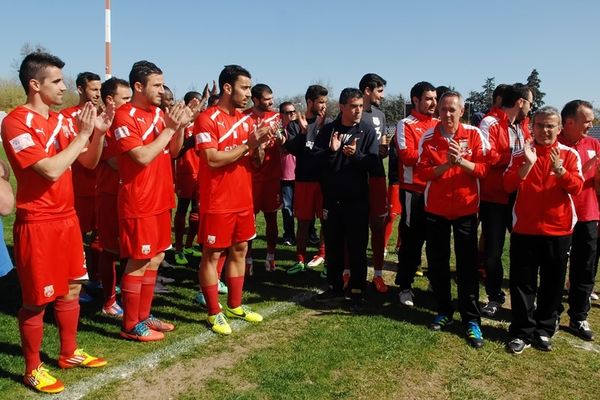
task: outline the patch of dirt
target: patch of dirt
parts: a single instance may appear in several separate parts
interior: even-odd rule
[[[228,344],[226,349],[216,354],[205,357],[178,361],[172,365],[141,373],[126,382],[115,393],[115,398],[154,400],[176,399],[181,394],[187,392],[190,387],[201,387],[206,380],[217,377],[225,371],[233,368],[240,363],[249,355],[262,348],[268,347],[280,341],[288,341],[301,334],[304,330],[304,326],[308,325],[311,312],[300,312],[295,318],[286,319],[278,318],[276,324],[263,323],[259,332],[246,335],[242,332],[237,333],[242,335],[235,344]],[[245,383],[246,387],[237,387],[246,390],[252,390],[255,386],[250,382],[244,382],[240,380],[241,385]]]

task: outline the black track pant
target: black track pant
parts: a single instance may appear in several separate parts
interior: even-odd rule
[[[348,251],[349,265],[351,271],[350,288],[364,291],[367,275],[367,258],[366,253],[369,232],[368,228],[369,212],[367,199],[361,202],[344,203],[336,202],[326,202],[324,209],[324,236],[326,249],[327,277],[329,285],[338,291],[343,289],[343,274],[346,246]]]
[[[566,268],[571,241],[571,235],[563,236],[552,236],[526,235],[514,233],[511,235],[510,258],[510,289],[512,316],[509,331],[511,338],[520,338],[527,341],[532,341],[536,335],[551,337],[555,332],[565,279]]]
[[[399,227],[399,233],[401,240],[401,244],[398,253],[398,264],[395,282],[402,290],[411,288],[415,274],[421,262],[422,247],[425,241],[425,222],[424,199],[423,193],[401,190],[400,193],[400,199],[402,207],[401,219]]]
[[[480,314],[478,302],[479,298],[479,285],[476,261],[477,257],[477,230],[478,220],[475,214],[461,217],[453,220],[449,220],[443,217],[426,213],[426,225],[427,241],[426,252],[429,271],[428,275],[438,307],[438,313],[449,316],[453,314],[451,299],[450,264],[450,237],[452,232],[454,239],[454,248],[455,252],[459,310],[463,324],[473,320],[480,322]]]

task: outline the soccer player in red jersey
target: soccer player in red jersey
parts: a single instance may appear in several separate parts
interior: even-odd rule
[[[266,231],[267,251],[265,265],[265,269],[268,273],[276,269],[275,259],[275,249],[278,236],[277,217],[276,213],[282,206],[280,191],[280,181],[282,173],[280,148],[285,139],[283,135],[279,135],[259,148],[251,164],[252,176],[252,187],[254,210],[255,215],[262,211],[266,222]],[[250,90],[254,106],[245,112],[257,127],[264,124],[275,127],[280,125],[280,114],[272,110],[273,102],[273,94],[271,88],[264,84],[257,84]],[[246,268],[247,274],[252,275],[253,261],[251,252],[252,242],[249,242],[249,247],[246,259]]]
[[[116,282],[115,264],[119,259],[119,245],[118,208],[117,197],[119,186],[119,179],[116,152],[116,145],[110,131],[106,133],[105,144],[97,169],[96,180],[96,198],[95,198],[97,230],[101,252],[99,260],[99,271],[102,283],[103,299],[102,313],[120,318],[123,314],[123,310],[116,301],[116,294],[115,290]],[[131,91],[128,81],[113,77],[103,83],[101,89],[101,97],[104,103],[113,102],[116,109],[131,100]]]
[[[18,314],[21,343],[25,359],[24,384],[44,393],[58,393],[64,389],[62,382],[51,375],[41,362],[40,351],[43,334],[43,318],[46,305],[54,301],[54,311],[60,338],[60,354],[57,365],[62,368],[83,367],[100,367],[106,365],[106,361],[88,354],[77,348],[76,336],[79,317],[79,295],[82,280],[87,278],[82,238],[73,200],[73,186],[70,166],[78,159],[83,165],[93,168],[98,161],[104,140],[104,133],[111,124],[113,108],[110,104],[105,113],[97,117],[96,108],[90,103],[85,104],[77,117],[78,131],[77,136],[63,115],[52,111],[51,106],[60,105],[66,88],[61,70],[65,63],[48,53],[34,52],[25,57],[19,69],[19,77],[27,96],[27,102],[13,110],[3,121],[1,130],[4,148],[17,180],[17,212],[14,227],[14,253],[22,294],[23,304]]]
[[[118,150],[118,170],[121,183],[118,195],[120,254],[128,259],[121,285],[124,313],[121,337],[144,342],[164,339],[164,332],[172,331],[175,327],[152,316],[150,312],[159,265],[164,258],[164,251],[171,245],[171,209],[175,207],[171,166],[171,158],[179,154],[183,141],[183,129],[191,119],[191,110],[182,103],[175,104],[166,114],[159,108],[163,91],[163,73],[155,64],[147,61],[139,61],[134,64],[129,76],[129,81],[133,91],[132,101],[118,108],[111,130]]]
[[[175,173],[175,189],[178,199],[177,204],[177,208],[174,219],[175,245],[175,260],[178,265],[186,265],[188,262],[186,255],[198,257],[202,254],[192,245],[198,231],[199,223],[198,200],[198,174],[200,158],[195,148],[194,125],[192,121],[185,129],[184,142],[183,146],[176,160]],[[186,105],[190,105],[192,100],[196,99],[204,104],[206,99],[199,92],[191,91],[184,95],[184,101]],[[185,228],[185,221],[188,210],[191,206],[188,222],[188,228],[185,246],[183,240]]]
[[[75,199],[75,207],[84,239],[86,255],[86,262],[90,279],[93,283],[97,283],[98,275],[99,245],[96,239],[95,198],[96,168],[90,169],[76,161],[72,166],[73,183]],[[64,109],[60,112],[66,117],[73,131],[77,134],[77,126],[74,120],[86,103],[91,102],[98,111],[101,107],[100,100],[101,81],[99,76],[92,72],[83,72],[78,74],[76,81],[77,90],[79,95],[79,104]],[[80,302],[89,302],[93,299],[85,291],[80,294]],[[86,238],[87,233],[92,234]]]
[[[247,115],[242,114],[238,109],[244,109],[250,97],[251,76],[248,71],[238,65],[228,65],[221,72],[219,78],[220,98],[217,106],[210,107],[199,115],[194,122],[197,148],[200,152],[202,159],[202,189],[200,193],[200,218],[199,241],[203,243],[203,254],[199,271],[199,280],[208,308],[208,323],[213,331],[222,334],[230,334],[231,330],[226,317],[240,318],[250,322],[261,322],[263,317],[242,304],[242,295],[245,267],[245,258],[249,241],[255,237],[255,228],[253,208],[250,163],[250,153],[273,137],[273,129],[267,126],[256,129]],[[223,313],[218,300],[218,287],[217,264],[221,254],[228,250],[226,277],[228,289],[227,303]]]

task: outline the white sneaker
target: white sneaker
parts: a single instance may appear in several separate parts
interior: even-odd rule
[[[498,302],[494,301],[489,301],[488,303],[484,305],[481,309],[481,313],[489,317],[493,317],[496,313],[501,307],[502,304]]]
[[[167,284],[175,282],[175,279],[167,277],[161,275],[157,275],[157,282],[159,282],[164,285]]]
[[[401,304],[408,307],[413,307],[414,305],[413,299],[414,295],[412,291],[413,290],[407,289],[403,290],[399,293],[399,299]]]
[[[161,282],[157,281],[155,284],[154,288],[154,292],[155,294],[170,293],[172,292],[172,290],[163,285]]]
[[[325,262],[325,260],[322,256],[318,255],[315,255],[312,260],[307,263],[307,266],[310,268],[315,268],[321,265]]]
[[[599,299],[599,297],[597,293],[596,292],[592,292],[590,296],[590,300],[593,301],[598,301]]]
[[[266,257],[265,264],[265,271],[267,272],[271,272],[275,271],[276,267],[274,254],[270,253],[268,253]]]

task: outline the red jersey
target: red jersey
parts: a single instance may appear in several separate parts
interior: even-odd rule
[[[103,193],[117,195],[119,188],[119,176],[118,171],[114,169],[108,164],[107,160],[118,155],[118,149],[111,130],[106,132],[103,150],[96,171],[96,193]]]
[[[274,137],[266,144],[264,159],[261,165],[258,167],[251,163],[252,179],[256,181],[280,180],[282,175],[281,156],[280,146]],[[265,112],[262,118],[260,117],[251,109],[244,112],[252,121],[255,126],[259,126],[259,123],[265,124],[269,124],[272,126],[280,120],[280,114],[277,112]]]
[[[90,169],[83,166],[76,160],[72,165],[72,171],[74,191],[75,196],[94,196],[95,192],[96,176],[96,169]],[[78,105],[61,110],[61,114],[64,115],[71,130],[77,134],[78,130],[78,127],[75,121],[76,118],[81,111],[81,107]]]
[[[200,213],[231,213],[249,210],[253,210],[252,189],[250,166],[250,156],[246,154],[236,162],[219,168],[211,168],[203,157],[201,161],[202,165],[199,179],[202,187],[200,191]],[[236,110],[234,115],[230,115],[217,106],[213,106],[201,113],[196,119],[194,125],[194,132],[196,139],[196,148],[200,151],[211,148],[221,151],[228,151],[247,142],[249,132],[254,128],[249,117]]]
[[[504,172],[510,161],[512,152],[522,149],[525,141],[531,137],[528,126],[527,121],[523,121],[517,125],[510,126],[507,114],[500,108],[493,108],[480,123],[480,129],[489,142],[491,147],[489,159],[489,170],[487,175],[481,182],[481,200],[484,201],[503,204],[508,204],[509,194],[505,192],[502,183],[502,177]]]
[[[523,150],[513,153],[512,159],[503,177],[504,188],[508,192],[518,190],[513,210],[513,232],[530,235],[561,236],[571,234],[577,219],[574,204],[572,198],[580,192],[583,185],[583,178],[581,174],[581,164],[576,151],[557,142],[550,146],[534,144],[537,155],[537,159],[529,173],[523,181],[519,176],[518,171],[525,162],[525,158]],[[558,147],[566,173],[560,177],[554,173],[551,166],[550,151],[554,147]]]
[[[121,106],[116,112],[111,131],[116,143],[118,154],[118,170],[121,184],[118,195],[119,213],[119,219],[147,217],[157,215],[175,207],[170,151],[166,148],[146,166],[139,165],[128,153],[132,149],[151,143],[165,128],[163,113],[158,107],[152,106],[146,110],[134,107],[130,102]]]
[[[596,164],[583,173],[583,177],[584,181],[582,191],[577,195],[573,197],[576,212],[578,221],[586,222],[591,221],[598,221],[600,218],[598,201],[594,185],[594,181],[596,170]],[[587,136],[583,137],[576,143],[568,143],[563,135],[559,134],[558,138],[559,142],[576,150],[580,158],[582,166],[588,162],[598,154],[600,154],[600,143],[597,139]]]
[[[196,176],[198,175],[200,160],[199,156],[194,145],[194,147],[188,149],[181,157],[177,158],[176,163],[176,175],[192,175]],[[184,141],[186,141],[194,138],[194,125],[192,122],[185,130],[184,137]]]
[[[74,133],[69,127],[63,115],[50,111],[47,119],[43,116],[23,106],[19,106],[4,118],[1,129],[4,148],[17,180],[16,209],[16,217],[19,222],[39,221],[67,217],[75,214],[72,176],[70,167],[54,182],[43,177],[34,170],[31,166],[41,160],[55,155],[65,148],[73,138]]]
[[[488,170],[487,159],[489,151],[489,145],[478,128],[461,123],[452,138],[459,144],[463,159],[476,163],[474,170],[471,174],[458,165],[452,167],[436,178],[433,170],[438,166],[446,163],[449,146],[449,140],[441,134],[441,123],[434,128],[424,133],[419,146],[419,160],[417,166],[417,175],[427,184],[424,193],[425,211],[451,219],[477,213],[479,209],[479,180],[485,176]]]
[[[419,192],[423,192],[425,188],[425,183],[416,175],[414,170],[419,157],[418,146],[421,139],[424,133],[435,126],[440,121],[430,116],[419,113],[413,110],[409,116],[398,122],[395,137],[395,143],[398,155],[398,175],[400,188],[407,190]]]

